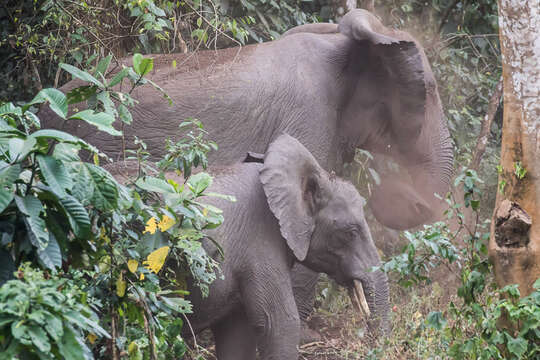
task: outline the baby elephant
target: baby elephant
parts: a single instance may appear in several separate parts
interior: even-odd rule
[[[261,359],[292,360],[298,358],[300,324],[291,286],[291,268],[296,260],[315,271],[326,273],[341,285],[349,288],[353,303],[368,318],[371,312],[370,328],[386,327],[389,307],[387,278],[381,272],[369,272],[370,267],[381,264],[363,213],[364,200],[352,185],[324,171],[311,154],[295,139],[287,135],[281,135],[269,147],[264,157],[264,164],[256,163],[238,164],[215,176],[211,191],[234,195],[237,199],[236,204],[213,198],[206,201],[223,209],[225,222],[210,234],[224,248],[225,258],[221,266],[224,277],[212,283],[208,298],[202,298],[198,291],[193,291],[190,298],[194,305],[194,313],[189,319],[196,333],[210,327],[214,335],[218,360],[254,360],[258,349]],[[217,248],[208,240],[204,245],[208,252],[217,258]]]

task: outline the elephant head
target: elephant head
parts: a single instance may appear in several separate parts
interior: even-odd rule
[[[328,36],[333,33],[338,33],[350,40],[342,47],[345,54],[332,54],[334,64],[344,67],[340,71],[342,107],[339,122],[345,150],[350,160],[356,147],[390,156],[398,162],[404,171],[401,178],[381,181],[369,203],[377,219],[386,226],[400,230],[416,226],[432,219],[438,203],[433,193],[446,194],[452,171],[453,153],[451,140],[444,119],[435,79],[423,49],[408,33],[386,27],[370,12],[358,8],[346,14],[338,25],[328,24],[318,24],[306,25],[291,29],[285,36],[304,33],[317,33],[319,37]]]
[[[309,151],[295,139],[287,135],[281,135],[269,147],[264,159],[264,165],[260,172],[260,177],[271,211],[279,221],[280,231],[297,260],[314,271],[326,273],[341,285],[349,288],[353,304],[367,317],[370,328],[388,328],[389,293],[387,277],[381,272],[370,272],[371,267],[380,265],[380,259],[364,216],[363,208],[365,202],[353,185],[323,170]]]

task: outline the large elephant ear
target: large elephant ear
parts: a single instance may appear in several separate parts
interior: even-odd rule
[[[435,216],[439,205],[434,193],[444,195],[448,188],[453,167],[453,148],[445,122],[435,80],[428,61],[422,48],[408,33],[386,27],[368,11],[358,9],[345,14],[338,27],[340,33],[351,40],[347,43],[348,54],[343,79],[350,79],[345,92],[344,106],[340,120],[341,131],[349,152],[356,147],[393,157],[409,175],[391,180],[384,179],[376,189],[370,203],[378,220],[385,225],[401,230],[425,223]]]
[[[394,143],[401,147],[406,148],[415,143],[426,121],[426,78],[423,54],[420,47],[409,34],[386,27],[370,12],[360,9],[356,9],[346,14],[342,19],[337,30],[344,35],[359,42],[365,42],[369,44],[371,66],[385,69],[381,85],[392,84],[385,91],[388,98],[386,106],[390,115],[391,137]],[[377,144],[382,147],[388,144]]]
[[[310,152],[297,140],[289,135],[283,134],[270,144],[264,159],[264,165],[260,172],[260,178],[270,209],[279,222],[281,234],[299,262],[304,260],[308,251],[312,234],[315,228],[314,215],[320,207],[323,200],[324,189],[327,189],[328,175],[319,165]]]

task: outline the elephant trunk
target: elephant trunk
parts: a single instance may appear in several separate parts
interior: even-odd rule
[[[362,281],[355,280],[352,288],[350,288],[349,293],[351,300],[357,311],[361,313],[363,317],[367,317],[368,327],[371,335],[375,337],[388,333],[390,328],[389,315],[390,306],[389,301],[389,289],[387,275],[380,270],[370,274]]]
[[[443,204],[434,194],[436,193],[443,198],[448,190],[453,170],[453,148],[448,129],[443,122],[443,118],[440,108],[432,106],[427,111],[427,115],[440,121],[427,123],[421,132],[416,143],[409,149],[398,149],[399,153],[393,155],[407,172],[400,175],[382,180],[380,186],[376,188],[370,200],[370,206],[377,220],[385,226],[398,230],[404,230],[436,220]],[[431,101],[439,102],[437,94],[436,99]]]

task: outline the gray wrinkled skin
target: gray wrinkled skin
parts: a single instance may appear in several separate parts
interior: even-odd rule
[[[210,165],[228,166],[243,160],[247,151],[264,153],[271,142],[283,131],[297,138],[313,155],[324,169],[340,173],[344,163],[352,159],[356,147],[387,155],[395,159],[409,176],[396,176],[392,179],[384,179],[370,200],[370,206],[380,223],[395,229],[406,229],[422,224],[433,218],[436,205],[433,193],[445,194],[452,170],[453,152],[448,130],[444,121],[436,83],[423,49],[409,34],[384,27],[370,12],[357,9],[346,14],[339,24],[317,24],[301,26],[290,30],[279,40],[267,43],[217,51],[202,51],[196,54],[155,55],[154,73],[150,77],[173,98],[174,105],[169,107],[158,92],[147,86],[137,89],[132,95],[141,102],[133,109],[133,124],[124,129],[125,141],[97,132],[95,128],[78,121],[61,122],[49,109],[43,109],[40,115],[44,127],[62,128],[85,139],[116,159],[121,159],[123,146],[130,148],[134,134],[144,140],[153,155],[163,154],[165,138],[181,138],[177,125],[190,116],[200,119],[221,149],[211,155]],[[302,315],[310,312],[316,275],[298,264],[295,271],[298,282],[293,279],[296,299]],[[70,82],[62,90],[66,91],[76,86],[78,82]]]
[[[292,292],[291,271],[294,262],[300,262],[314,271],[326,273],[340,284],[349,287],[354,279],[360,280],[366,290],[366,298],[374,316],[370,322],[377,328],[387,326],[389,305],[387,280],[366,270],[381,263],[363,213],[364,200],[352,185],[325,172],[303,146],[288,135],[282,135],[271,145],[265,157],[265,164],[251,163],[239,164],[217,174],[210,190],[233,195],[238,199],[236,203],[213,199],[204,199],[224,210],[225,223],[209,234],[224,247],[225,257],[222,266],[224,280],[217,280],[210,286],[209,298],[202,298],[196,289],[190,296],[195,308],[190,320],[195,332],[211,327],[215,337],[218,359],[255,360],[255,343],[262,359],[297,360],[300,331],[299,316]],[[204,245],[208,252],[217,258],[217,250],[211,241],[206,241]],[[380,317],[386,320],[384,324],[377,322]]]

